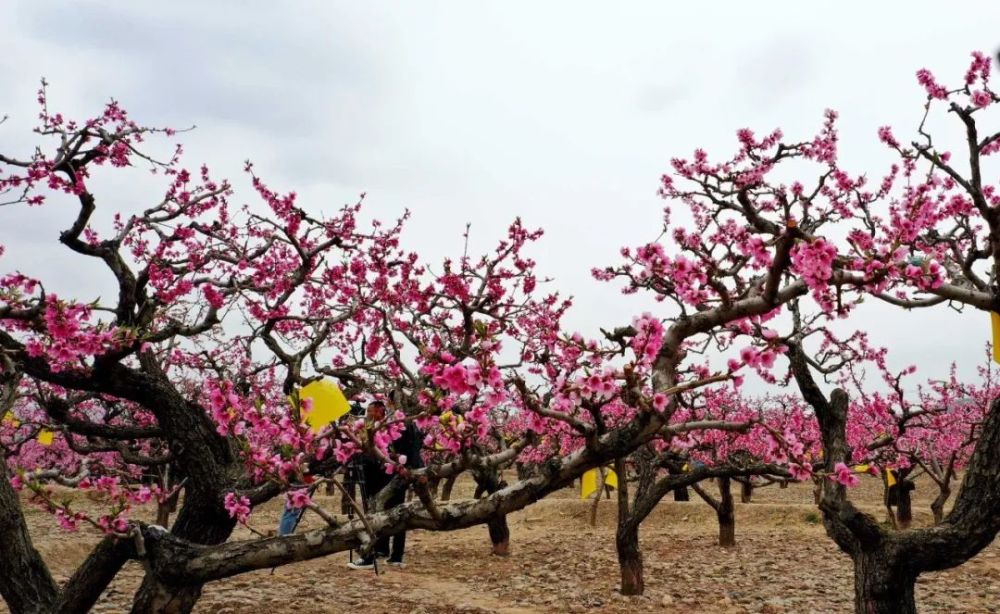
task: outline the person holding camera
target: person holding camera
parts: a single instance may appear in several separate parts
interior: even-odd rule
[[[390,510],[404,503],[408,486],[402,476],[392,477],[386,471],[382,461],[369,455],[363,455],[361,459],[361,469],[364,475],[365,487],[371,501],[366,501],[365,510],[376,511],[374,503],[375,498],[385,487],[391,489],[385,503],[384,511]],[[401,568],[405,566],[403,559],[405,551],[406,532],[402,531],[391,537],[391,549],[389,537],[379,538],[372,552],[366,557],[348,564],[350,569],[369,569],[374,567],[376,558],[388,558],[388,565]],[[390,450],[397,455],[405,456],[405,460],[403,472],[423,467],[421,452],[423,436],[411,422],[407,422],[401,436],[390,445]],[[373,423],[385,419],[387,410],[385,402],[377,400],[369,405],[366,418]]]

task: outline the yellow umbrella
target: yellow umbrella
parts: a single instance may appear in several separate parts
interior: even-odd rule
[[[340,388],[334,382],[327,380],[317,380],[303,387],[299,392],[300,402],[308,399],[312,399],[312,409],[306,415],[304,420],[310,427],[312,431],[317,433],[350,411],[350,405]]]

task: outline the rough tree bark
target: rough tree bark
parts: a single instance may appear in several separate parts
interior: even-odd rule
[[[197,544],[212,545],[221,544],[227,540],[236,523],[214,500],[214,494],[187,490],[184,503],[171,530],[171,534]],[[191,611],[200,596],[203,587],[202,583],[173,583],[165,580],[154,574],[147,574],[135,596],[131,612],[135,614],[150,612],[169,614],[185,614]]]
[[[716,511],[719,525],[719,545],[722,547],[734,547],[736,544],[735,529],[735,509],[734,502],[731,490],[731,480],[727,477],[722,477],[718,479],[720,495],[720,505]]]
[[[628,480],[626,462],[622,459],[616,459],[615,464],[615,470],[619,477],[618,498],[618,523],[616,529],[616,549],[619,563],[621,580],[620,591],[623,595],[641,595],[644,591],[643,562],[638,533],[642,518],[630,512]],[[637,486],[640,490],[643,486]]]
[[[944,508],[951,494],[950,485],[946,483],[939,486],[939,492],[930,505],[933,515],[935,525],[942,523],[944,516]]]
[[[4,545],[0,559],[0,593],[7,605],[14,614],[51,611],[57,597],[57,587],[40,555],[34,547],[20,507],[17,493],[11,484],[7,466],[5,461],[0,469],[0,544]]]
[[[171,514],[176,511],[180,493],[179,489],[162,501],[158,501],[157,508],[156,524],[164,527],[168,527]],[[168,491],[176,486],[178,482],[174,471],[169,463],[163,469],[161,483],[161,487],[164,491]]]
[[[24,519],[17,493],[10,484],[6,463],[0,464],[0,543],[3,547],[0,563],[0,594],[13,614],[55,613],[62,614],[83,614],[90,611],[97,599],[128,559],[135,556],[131,542],[107,537],[100,542],[67,582],[60,588],[55,584],[45,563],[34,547]]]
[[[867,614],[915,614],[916,610],[914,593],[916,574],[905,567],[891,549],[878,548],[873,550],[861,550],[854,558],[855,612]]]

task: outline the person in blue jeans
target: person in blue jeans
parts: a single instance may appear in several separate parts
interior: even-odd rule
[[[278,530],[278,536],[288,535],[293,533],[300,520],[305,508],[296,509],[291,507],[286,500],[284,511],[279,521]]]

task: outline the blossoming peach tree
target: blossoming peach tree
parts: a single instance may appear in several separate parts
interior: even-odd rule
[[[988,85],[990,60],[976,52],[961,86],[947,90],[925,69],[917,74],[928,95],[925,118],[918,128],[919,139],[905,148],[887,127],[879,130],[879,138],[900,156],[880,184],[869,190],[866,177],[848,174],[838,161],[836,113],[830,111],[821,133],[808,142],[788,142],[779,130],[761,139],[748,130],[739,131],[740,150],[729,160],[714,163],[699,149],[690,160],[673,160],[674,172],[663,177],[662,195],[684,205],[694,220],[694,228],[669,228],[670,210],[666,224],[679,253],[671,254],[658,242],[623,252],[627,264],[594,272],[599,279],[625,278],[626,292],[651,291],[657,299],[675,305],[674,329],[723,313],[733,316],[711,329],[712,345],[723,351],[745,336],[752,340],[727,367],[730,374],[750,366],[769,382],[776,355],[788,354],[792,375],[818,419],[823,446],[823,462],[790,459],[788,471],[802,480],[816,471],[822,493],[820,500],[828,532],[856,562],[856,600],[858,612],[914,610],[913,581],[920,572],[959,565],[992,540],[1000,526],[996,521],[1000,409],[994,407],[981,419],[974,417],[956,429],[975,442],[955,509],[931,530],[891,533],[847,502],[844,489],[857,481],[850,464],[868,459],[869,453],[854,454],[847,442],[872,415],[881,414],[883,435],[867,442],[868,452],[893,453],[895,464],[907,464],[908,438],[922,428],[940,428],[942,437],[955,440],[954,426],[941,418],[946,408],[954,415],[951,393],[922,398],[919,408],[897,393],[884,402],[855,403],[856,420],[849,420],[849,398],[841,388],[828,398],[814,381],[812,371],[836,370],[835,364],[873,358],[835,343],[824,348],[828,359],[822,364],[804,354],[801,329],[783,338],[770,325],[787,304],[794,312],[807,293],[818,308],[817,322],[846,317],[868,295],[904,308],[927,308],[947,303],[990,311],[1000,311],[996,289],[1000,198],[994,186],[983,185],[983,159],[1000,149],[1000,133],[980,135],[977,120],[998,99]],[[926,129],[926,117],[942,100],[961,123],[969,161],[967,177],[952,164],[950,152],[938,150]],[[642,573],[636,538],[623,538],[619,531],[619,552],[630,553]],[[783,178],[802,176],[810,164],[818,170],[808,183]],[[741,306],[764,299],[763,310],[739,313]],[[672,371],[654,369],[654,382]],[[701,351],[705,345],[681,349]]]
[[[492,521],[564,486],[590,468],[605,464],[655,437],[669,421],[666,402],[673,394],[730,377],[727,373],[682,373],[681,345],[691,335],[704,334],[733,316],[725,312],[692,327],[658,329],[648,347],[630,346],[613,358],[594,342],[562,334],[559,319],[568,304],[553,293],[543,293],[525,247],[541,235],[515,223],[495,253],[477,260],[462,254],[435,270],[400,245],[406,215],[393,223],[363,222],[360,202],[327,217],[299,206],[296,195],[274,192],[247,163],[246,170],[259,200],[252,205],[232,206],[233,188],[204,167],[192,172],[182,166],[180,146],[161,159],[149,153],[155,137],[174,138],[175,131],[143,127],[112,101],[97,118],[76,123],[48,110],[44,89],[39,93],[41,145],[26,156],[0,156],[3,205],[61,212],[76,204],[58,241],[78,263],[93,263],[115,286],[111,299],[67,296],[26,272],[9,271],[0,280],[0,362],[4,379],[2,449],[6,479],[0,481],[0,532],[5,554],[0,564],[0,593],[13,611],[87,611],[128,559],[141,559],[147,573],[134,599],[133,611],[190,611],[207,581],[354,548],[368,548],[377,539],[411,527],[447,531]],[[309,486],[337,478],[337,470],[361,453],[378,459],[418,495],[414,501],[387,511],[372,511],[350,521],[322,509],[309,497]],[[564,454],[550,448],[537,474],[474,501],[439,504],[428,494],[427,483],[465,470],[488,473],[544,439],[544,433],[563,424],[582,425],[582,415],[594,419],[579,450]],[[106,534],[69,580],[59,586],[32,545],[21,506],[23,502],[47,509],[67,529],[92,526]],[[350,397],[392,396],[394,410],[377,422],[347,419],[316,429],[307,424],[312,404],[298,392],[317,377],[335,378]],[[238,522],[251,526],[253,508],[284,493],[288,506],[311,509],[327,526],[303,534],[227,542]],[[113,213],[98,202],[99,175],[125,176],[144,165],[167,186],[146,208]],[[391,445],[409,421],[426,431],[425,448],[447,452],[440,461],[412,472]],[[181,495],[176,520],[168,527],[146,524],[134,514],[138,505]],[[636,410],[630,419],[612,424],[601,417],[606,405],[626,399]],[[96,491],[103,511],[86,510],[66,489]],[[147,473],[168,466],[173,476],[171,488],[148,487]],[[502,445],[485,444],[493,431],[505,433]],[[666,374],[648,386],[656,362]],[[765,310],[764,300],[747,308]]]
[[[999,99],[989,85],[990,59],[976,52],[960,85],[950,88],[940,84],[926,68],[916,75],[927,94],[924,114],[913,141],[905,146],[888,126],[879,129],[879,138],[900,157],[874,192],[864,191],[863,182],[855,181],[843,213],[850,213],[841,228],[847,242],[826,257],[866,276],[865,294],[910,310],[944,305],[996,312],[1000,310],[996,281],[1000,263],[1000,201],[995,187],[984,182],[984,164],[999,149],[1000,133],[983,132],[984,118]],[[786,342],[792,372],[805,401],[812,406],[821,429],[824,453],[823,469],[837,472],[838,480],[822,480],[820,506],[828,534],[855,563],[855,605],[858,612],[915,612],[914,582],[920,573],[959,566],[989,544],[1000,529],[1000,402],[995,396],[980,418],[966,421],[974,443],[954,506],[935,527],[902,531],[889,530],[848,502],[845,489],[853,480],[846,470],[866,437],[851,436],[859,421],[851,419],[852,399],[843,385],[826,395],[814,376],[844,358],[836,351],[820,362],[803,347],[802,337],[811,327],[800,322]],[[944,416],[955,413],[955,396],[963,393],[957,388],[943,394],[931,394],[918,404],[907,401],[898,389],[874,402],[855,402],[864,418],[880,422],[881,435],[866,444],[867,453],[890,444],[904,454],[913,446],[905,440],[921,426],[943,429],[940,436],[951,439]],[[928,117],[941,108],[959,125],[965,166],[958,166],[950,151],[939,149],[928,129]],[[839,293],[829,297],[824,307],[829,314],[845,315],[858,300],[846,300]],[[828,178],[847,188],[845,176],[835,169]],[[992,390],[989,380],[974,384],[975,389]],[[834,246],[834,241],[817,237],[813,242]],[[946,447],[958,448],[969,444],[953,442]]]

